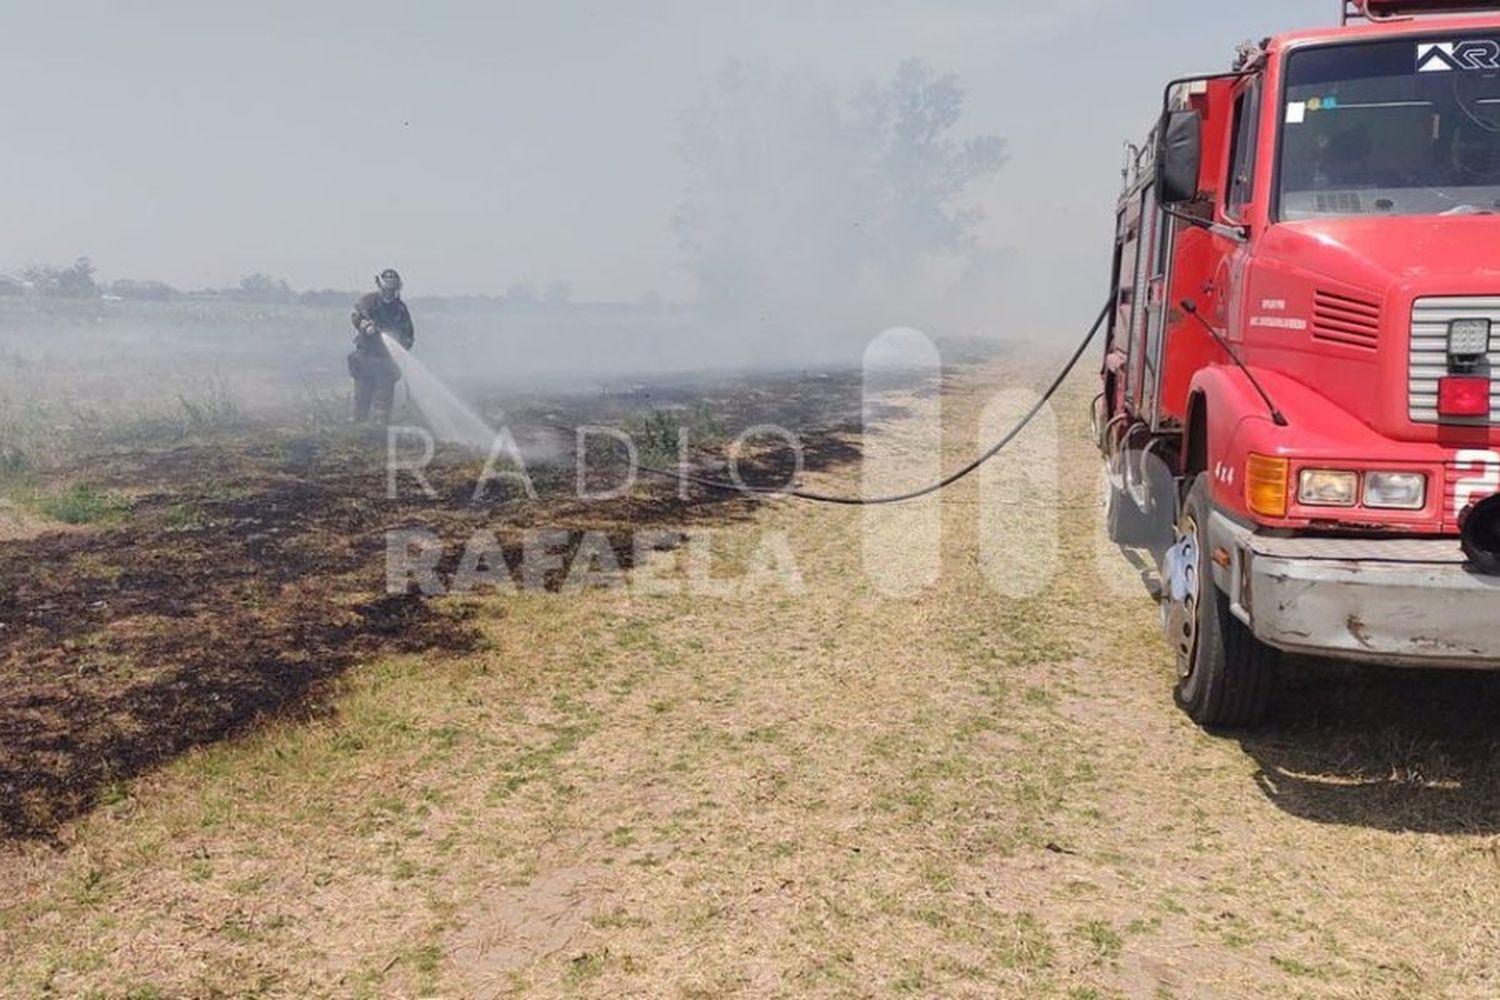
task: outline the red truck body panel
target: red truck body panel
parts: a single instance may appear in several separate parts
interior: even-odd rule
[[[1500,308],[1500,214],[1356,214],[1277,219],[1278,158],[1284,134],[1306,112],[1285,100],[1288,58],[1306,48],[1409,39],[1415,66],[1434,45],[1451,55],[1453,39],[1480,40],[1474,53],[1458,52],[1488,78],[1486,46],[1495,39],[1500,77],[1500,12],[1480,16],[1371,21],[1277,36],[1252,57],[1241,77],[1207,79],[1177,104],[1198,109],[1203,130],[1199,210],[1222,227],[1244,227],[1244,240],[1168,217],[1153,201],[1152,141],[1138,155],[1118,212],[1114,313],[1105,368],[1106,451],[1149,436],[1163,443],[1181,475],[1210,473],[1214,504],[1250,524],[1292,531],[1456,535],[1459,515],[1470,500],[1500,490],[1500,418],[1456,421],[1427,416],[1429,356],[1415,339],[1423,316],[1444,317],[1444,304],[1483,300]],[[1422,472],[1428,477],[1426,504],[1418,511],[1305,508],[1294,497],[1302,468]],[[1251,510],[1245,495],[1245,468],[1251,454],[1285,457],[1290,463],[1293,500],[1282,518]],[[1185,299],[1228,342],[1288,419],[1277,427],[1253,383],[1183,304]],[[1440,4],[1370,2],[1371,18],[1454,8]],[[1237,185],[1232,174],[1237,140],[1254,142],[1253,167]],[[1236,108],[1259,95],[1251,122],[1236,122]],[[1492,390],[1500,400],[1500,370]]]

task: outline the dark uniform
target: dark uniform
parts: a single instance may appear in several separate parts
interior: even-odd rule
[[[408,308],[399,296],[400,278],[393,270],[386,270],[377,280],[381,290],[364,295],[356,302],[350,320],[357,332],[354,349],[348,356],[349,371],[355,383],[354,398],[355,420],[368,420],[373,410],[383,422],[389,419],[394,400],[394,389],[401,375],[381,336],[387,333],[408,351],[414,343],[414,327]]]

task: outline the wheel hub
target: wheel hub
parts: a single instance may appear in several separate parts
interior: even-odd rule
[[[1163,603],[1163,624],[1166,637],[1176,650],[1179,678],[1186,678],[1191,674],[1196,657],[1197,613],[1200,596],[1200,567],[1196,520],[1189,514],[1179,525],[1175,544],[1168,550],[1163,561],[1165,592]]]

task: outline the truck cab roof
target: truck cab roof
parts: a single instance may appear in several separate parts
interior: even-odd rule
[[[1336,25],[1292,31],[1273,36],[1267,48],[1273,51],[1314,44],[1326,44],[1370,39],[1423,34],[1451,34],[1475,31],[1500,31],[1500,3],[1492,13],[1464,16],[1382,18],[1371,21],[1355,21],[1343,26]]]

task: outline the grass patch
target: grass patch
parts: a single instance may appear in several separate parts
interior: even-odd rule
[[[159,988],[153,985],[137,985],[126,990],[122,996],[127,1000],[165,1000],[167,994]]]
[[[607,913],[591,917],[589,922],[594,928],[602,930],[628,928],[639,928],[648,926],[649,922],[642,918],[632,915],[623,907],[616,907]]]
[[[1297,977],[1313,977],[1322,978],[1322,974],[1320,969],[1291,958],[1272,955],[1271,960],[1272,964],[1288,974]]]
[[[566,968],[566,979],[571,984],[578,984],[598,977],[604,970],[610,953],[606,949],[596,952],[586,952],[571,958]]]
[[[689,406],[653,410],[637,420],[627,421],[625,428],[636,444],[641,461],[646,464],[660,467],[674,465],[681,459],[682,440],[685,435],[689,453],[722,445],[728,438],[728,432],[705,403]]]
[[[181,440],[241,428],[244,422],[242,411],[222,381],[212,380],[201,391],[194,394],[179,392],[168,401],[141,408],[131,415],[106,417],[99,413],[88,412],[85,426],[90,436],[105,444],[137,446],[176,442]]]
[[[891,992],[901,995],[920,995],[930,992],[932,983],[926,972],[920,969],[913,969],[891,980],[889,986]]]
[[[163,518],[163,524],[169,531],[190,531],[199,530],[209,526],[211,521],[191,505],[183,503],[171,505],[165,512]]]
[[[39,513],[52,520],[73,525],[87,525],[107,522],[115,519],[130,507],[130,499],[119,494],[98,489],[86,483],[78,483],[59,493],[41,496],[34,501],[34,507]]]
[[[1107,920],[1092,920],[1079,925],[1073,929],[1071,936],[1092,951],[1096,960],[1111,960],[1119,956],[1123,946],[1123,937]]]
[[[1050,934],[1037,917],[1024,911],[1013,918],[1004,932],[998,935],[993,947],[1001,964],[1008,968],[1035,970],[1045,968],[1052,963],[1055,951]]]

